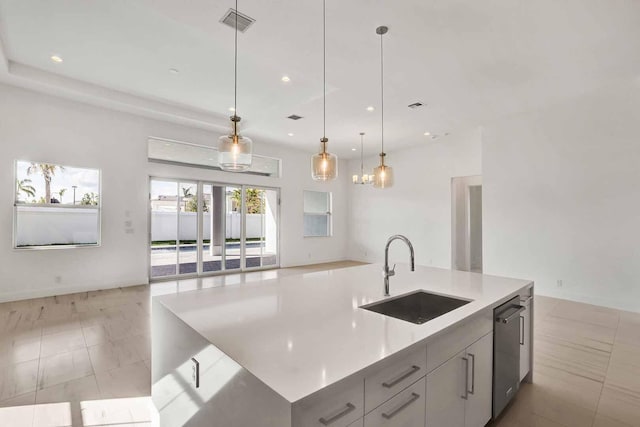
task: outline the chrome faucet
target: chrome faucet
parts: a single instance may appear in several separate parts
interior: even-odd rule
[[[388,240],[385,247],[385,263],[383,272],[384,282],[384,296],[390,296],[389,289],[389,277],[394,276],[395,274],[395,269],[396,265],[394,264],[393,268],[389,269],[388,257],[389,247],[391,243],[395,240],[401,240],[405,242],[409,248],[410,252],[411,271],[415,271],[414,250],[412,245],[408,238],[402,235],[392,235]]]

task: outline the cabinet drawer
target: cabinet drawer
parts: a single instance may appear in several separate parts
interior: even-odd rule
[[[362,418],[347,426],[350,427],[364,427],[364,419]]]
[[[488,333],[493,330],[493,311],[489,309],[460,324],[445,332],[431,341],[427,343],[427,372],[430,372],[479,339]]]
[[[326,388],[315,394],[295,403],[292,410],[293,426],[298,427],[346,427],[355,422],[355,426],[358,426],[357,420],[364,416],[364,388],[362,377],[342,381]]]
[[[376,370],[365,378],[365,413],[367,413],[396,394],[415,381],[426,374],[426,346],[422,345],[418,348],[412,350],[408,353],[391,357],[388,361],[384,361],[380,364],[376,366]]]
[[[364,423],[365,427],[425,427],[425,409],[426,401],[425,378],[423,378],[399,393],[395,396],[365,416]]]

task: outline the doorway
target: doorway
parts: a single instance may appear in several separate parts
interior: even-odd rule
[[[483,269],[482,248],[482,176],[468,176],[466,177],[453,177],[451,183],[452,205],[452,268],[457,270],[477,272],[481,273]]]
[[[149,241],[150,269],[150,280],[211,275],[227,272],[275,268],[279,266],[279,190],[274,188],[215,183],[202,181],[178,180],[159,178],[150,178],[150,237]]]

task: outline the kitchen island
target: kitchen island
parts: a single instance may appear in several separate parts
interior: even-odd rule
[[[152,312],[152,395],[163,426],[181,425],[238,427],[337,426],[483,426],[491,417],[491,388],[493,353],[493,309],[515,297],[528,298],[533,295],[533,282],[420,266],[412,273],[406,265],[400,265],[391,281],[391,297],[384,296],[380,264],[367,265],[194,291],[154,298]],[[466,304],[421,325],[360,308],[375,302],[395,298],[417,290],[469,300]],[[531,315],[525,328],[531,334]],[[526,366],[526,375],[531,378],[531,368]]]

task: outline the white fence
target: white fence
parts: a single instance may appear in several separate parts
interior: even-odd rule
[[[16,210],[16,246],[35,246],[81,244],[94,244],[98,242],[99,230],[99,210],[95,207],[82,206],[70,207],[54,207],[50,205],[39,206],[17,205]]]
[[[158,211],[152,212],[151,221],[152,226],[151,233],[152,241],[166,241],[175,240],[177,235],[178,219],[175,212],[166,212]],[[197,240],[197,214],[194,212],[181,212],[179,220],[180,222],[180,240]],[[247,214],[247,221],[246,228],[247,238],[258,238],[265,235],[263,220],[263,215],[259,214]],[[241,239],[241,214],[237,213],[230,213],[226,215],[226,239]],[[207,240],[211,233],[211,213],[205,213],[203,220],[204,231],[203,235]]]
[[[99,235],[99,210],[94,207],[61,207],[17,205],[16,244],[20,246],[34,246],[58,244],[80,244],[97,243]],[[153,212],[151,218],[151,236],[153,241],[175,240],[177,235],[177,218],[175,212]],[[275,220],[267,215],[255,214],[248,214],[246,218],[247,222],[246,226],[247,238],[257,238],[264,236],[275,244]],[[190,212],[180,212],[180,240],[197,240],[197,214]],[[241,215],[237,213],[229,213],[226,217],[226,238],[241,239]],[[211,231],[211,213],[205,213],[203,220],[205,240],[209,238]]]

